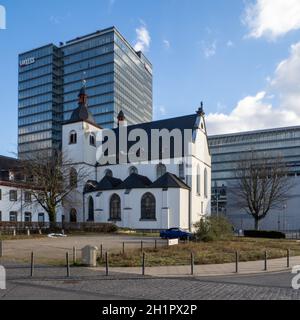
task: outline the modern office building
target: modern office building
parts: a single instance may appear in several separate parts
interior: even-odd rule
[[[236,207],[233,198],[233,190],[236,179],[236,173],[238,162],[245,158],[242,156],[253,150],[266,156],[275,159],[279,156],[283,158],[287,165],[288,169],[288,174],[293,181],[294,186],[291,192],[291,198],[279,208],[270,212],[266,219],[262,221],[260,228],[278,230],[300,230],[300,214],[299,210],[300,198],[300,127],[290,127],[241,133],[213,136],[209,136],[209,143],[212,156],[212,214],[226,214],[234,224],[236,228],[241,229],[253,228],[254,223],[253,218]]]
[[[135,124],[152,121],[152,66],[142,52],[136,52],[116,28],[112,27],[57,45],[51,44],[20,54],[19,61],[19,157],[24,158],[36,151],[45,150],[51,151],[61,147],[62,123],[70,119],[72,112],[77,107],[77,96],[83,80],[86,80],[87,93],[89,97],[89,108],[97,124],[105,128],[111,128],[116,126],[116,118],[121,109],[126,113],[128,124]]]

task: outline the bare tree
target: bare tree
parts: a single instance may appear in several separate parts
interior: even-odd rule
[[[35,153],[25,160],[23,160],[21,165],[26,181],[26,190],[30,192],[32,197],[32,202],[38,203],[48,214],[51,227],[55,227],[57,220],[57,210],[59,206],[71,200],[70,194],[77,189],[79,184],[84,184],[87,178],[87,171],[82,167],[73,167],[72,162],[65,157],[61,152],[53,152],[55,153],[51,156],[45,153]]]
[[[250,215],[255,219],[255,229],[259,231],[259,222],[265,218],[272,209],[282,208],[283,203],[287,201],[290,197],[290,191],[293,186],[293,182],[288,176],[288,172],[286,164],[283,158],[279,154],[275,159],[266,154],[262,155],[257,152],[252,151],[239,161],[236,170],[236,182],[233,187],[235,202],[235,206],[246,211]]]

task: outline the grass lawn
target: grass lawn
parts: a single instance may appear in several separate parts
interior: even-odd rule
[[[195,254],[195,265],[206,264],[215,264],[230,263],[235,261],[235,252],[239,250],[240,256],[240,261],[251,261],[262,260],[267,249],[269,259],[286,257],[287,253],[287,249],[291,249],[291,256],[300,256],[300,242],[293,240],[281,240],[242,238],[232,238],[232,239],[207,243],[197,243],[181,244],[177,246],[154,249],[144,249],[147,256],[147,266],[166,266],[187,265],[190,263],[191,251]],[[140,267],[142,256],[140,248],[134,250],[127,250],[124,255],[120,253],[118,254],[110,254],[109,263],[111,267]],[[104,261],[100,261],[100,265],[104,267]]]
[[[45,235],[29,235],[31,236],[25,235],[15,235],[17,236],[9,235],[0,235],[0,241],[9,240],[22,240],[35,239],[39,239],[44,238],[47,236]]]

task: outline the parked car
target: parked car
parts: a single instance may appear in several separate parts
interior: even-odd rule
[[[159,236],[163,239],[173,239],[188,240],[192,240],[193,238],[193,234],[182,229],[178,228],[172,228],[161,232]]]

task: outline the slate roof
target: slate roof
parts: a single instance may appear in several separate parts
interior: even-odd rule
[[[102,191],[114,189],[122,183],[123,181],[119,179],[113,177],[105,176],[97,185],[97,190],[102,190]]]
[[[96,123],[92,115],[89,111],[87,107],[83,105],[80,105],[79,107],[74,110],[71,116],[70,120],[66,121],[65,124],[70,124],[84,121],[85,122],[89,123],[97,127],[99,127]]]
[[[0,170],[8,170],[16,168],[20,165],[20,161],[18,159],[9,157],[1,156],[0,157]]]
[[[168,119],[156,121],[145,123],[133,125],[127,127],[128,131],[128,135],[132,130],[137,129],[141,129],[145,130],[148,134],[149,137],[152,129],[160,129],[158,130],[166,129],[170,131],[174,129],[178,129],[182,131],[183,134],[185,129],[195,129],[195,127],[198,115],[196,112],[195,114]],[[119,133],[119,128],[114,129],[115,133]]]
[[[86,103],[85,103],[79,99],[78,107],[74,110],[71,116],[70,120],[66,121],[65,124],[70,124],[84,121],[93,125],[100,128],[95,121],[93,116],[91,112],[88,109],[87,101]],[[85,89],[86,88],[82,87],[79,93],[78,97],[84,96],[88,97],[87,96],[85,92]]]
[[[93,180],[88,180],[84,188],[84,193],[87,193],[96,191],[97,183],[98,185],[97,181]]]
[[[186,189],[190,190],[190,187],[186,184],[179,178],[175,175],[168,172],[167,173],[154,182],[150,187],[151,188],[177,188]]]
[[[152,183],[152,181],[148,178],[144,176],[137,174],[134,173],[130,175],[126,180],[116,187],[116,189],[120,190],[123,189],[134,189],[149,188],[149,187]]]
[[[12,170],[18,171],[18,168],[20,168],[20,162],[18,159],[14,158],[7,157],[3,156],[0,156],[0,179],[1,181],[5,181],[9,180],[9,171]]]
[[[132,174],[124,181],[111,177],[105,177],[98,183],[95,181],[90,180],[86,185],[85,189],[85,193],[100,191],[118,190],[145,189],[151,189],[158,188],[156,189],[174,188],[185,189],[189,190],[191,188],[187,185],[180,179],[175,175],[170,173],[166,173],[165,175],[161,177],[153,183],[149,178],[141,175],[136,174]]]
[[[171,139],[170,153],[170,157],[162,153],[162,144],[160,147],[159,158],[151,155],[151,130],[155,129],[160,130],[166,129],[170,132],[175,129],[179,129],[182,133],[182,137],[184,137],[184,130],[190,129],[194,131],[197,127],[197,119],[200,115],[196,113],[195,114],[181,117],[145,123],[135,125],[127,126],[127,137],[134,129],[142,129],[146,132],[148,139],[148,159],[144,159],[150,161],[154,160],[173,159],[175,158],[174,146]],[[117,156],[116,163],[119,164],[119,146],[120,148],[119,138],[120,128],[116,128],[112,130],[115,132],[116,140],[116,150]],[[184,138],[182,144],[182,155],[179,156],[184,158],[185,154]],[[132,146],[136,144],[136,142],[130,142],[127,138],[128,144],[128,152]],[[109,165],[105,164],[101,166]]]
[[[84,192],[89,193],[89,192],[100,191],[112,190],[114,189],[122,183],[123,181],[119,179],[112,177],[106,176],[98,183],[97,181],[91,180],[88,181],[85,187]]]

